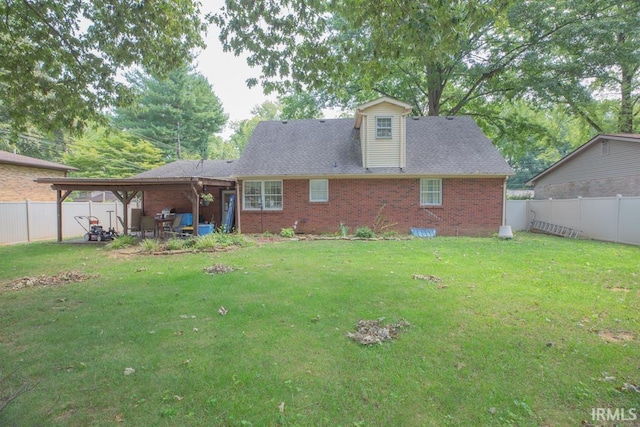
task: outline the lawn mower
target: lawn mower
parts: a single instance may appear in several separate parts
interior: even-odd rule
[[[74,219],[85,229],[86,233],[84,236],[84,241],[105,241],[112,240],[118,235],[114,228],[110,227],[106,230],[100,225],[98,217],[93,216],[74,216]],[[86,222],[89,226],[84,226]]]

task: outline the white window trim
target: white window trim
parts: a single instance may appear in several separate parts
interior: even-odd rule
[[[328,179],[310,179],[309,182],[309,201],[314,203],[323,202],[328,202],[329,198],[329,183]],[[321,199],[314,199],[314,196],[312,190],[312,182],[323,182],[325,185],[324,193],[324,197]]]
[[[389,139],[393,138],[393,118],[390,116],[378,116],[380,117],[375,117],[375,126],[376,138],[379,139]],[[382,119],[388,119],[390,124],[389,127],[380,127],[379,124],[379,120]],[[390,135],[386,136],[380,136],[379,131],[382,130],[388,130]]]
[[[442,206],[442,202],[443,198],[442,193],[443,193],[442,188],[442,179],[428,178],[420,178],[420,206]],[[433,191],[427,191],[427,181],[439,181],[439,189],[437,193]],[[439,203],[426,203],[428,193],[429,194],[439,194]]]
[[[245,180],[242,186],[243,206],[242,204],[243,210],[252,211],[258,211],[262,210],[267,211],[279,211],[283,210],[284,203],[284,199],[283,180]],[[272,207],[266,206],[265,201],[265,182],[280,182],[280,192],[281,202],[280,206]],[[245,191],[247,187],[245,183],[256,183],[260,183],[261,188],[260,195],[261,200],[262,208],[258,207],[248,207],[246,200],[246,195]]]

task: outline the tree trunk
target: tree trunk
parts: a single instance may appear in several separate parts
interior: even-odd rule
[[[633,76],[626,65],[621,65],[621,84],[620,89],[621,97],[620,110],[618,120],[618,131],[622,133],[634,133],[633,114],[632,87]]]

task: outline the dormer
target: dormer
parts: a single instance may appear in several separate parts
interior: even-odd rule
[[[383,97],[359,106],[356,110],[356,117],[355,128],[359,129],[362,154],[362,163],[364,168],[394,167],[403,169],[406,165],[406,117],[412,110],[411,105],[399,101],[390,97]]]

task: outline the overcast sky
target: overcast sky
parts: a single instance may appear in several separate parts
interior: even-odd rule
[[[276,99],[272,96],[266,98],[262,92],[262,88],[259,84],[248,90],[245,81],[251,77],[259,77],[259,70],[249,68],[244,57],[236,57],[231,53],[223,51],[221,43],[218,39],[219,33],[218,28],[212,25],[209,29],[206,39],[207,48],[197,57],[197,70],[206,77],[213,88],[214,93],[220,98],[225,111],[229,116],[229,122],[250,118],[252,108],[268,99]],[[206,0],[202,6],[205,13],[219,10],[224,5],[224,0]],[[223,134],[227,137],[230,132],[227,126]]]

